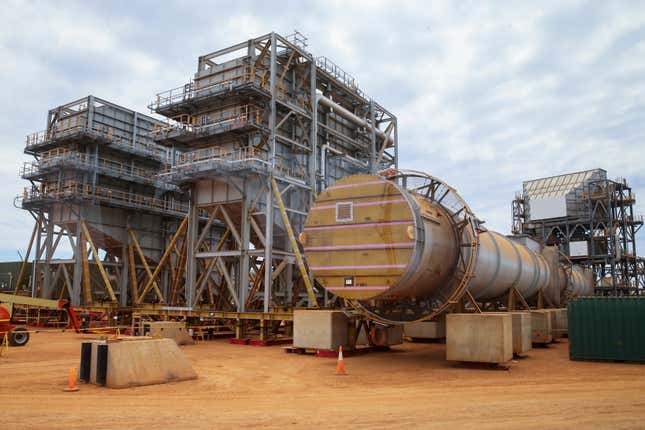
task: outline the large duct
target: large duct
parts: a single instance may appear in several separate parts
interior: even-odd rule
[[[311,208],[301,238],[309,266],[319,284],[333,293],[350,301],[376,319],[386,322],[409,322],[438,315],[452,305],[468,290],[475,299],[489,300],[501,297],[513,287],[526,299],[552,287],[568,296],[588,293],[590,285],[576,268],[567,271],[551,263],[539,252],[501,234],[485,230],[455,190],[436,178],[417,172],[392,171],[388,178],[371,175],[353,175],[336,182],[320,194]]]
[[[594,291],[593,284],[593,274],[591,269],[573,265],[568,265],[563,264],[559,266],[560,274],[560,279],[562,279],[560,290],[565,300],[570,298],[584,296],[593,295]]]
[[[375,134],[382,140],[387,139],[387,146],[390,146],[394,144],[393,138],[379,129],[373,127],[371,123],[364,119],[356,115],[330,99],[319,94],[317,97],[317,102],[322,105],[332,109],[334,113],[339,115],[347,120],[360,127],[363,127],[370,131],[374,128]]]

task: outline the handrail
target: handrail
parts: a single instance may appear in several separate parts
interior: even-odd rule
[[[197,164],[209,161],[220,161],[233,164],[254,161],[269,165],[268,161],[269,157],[268,151],[255,148],[244,147],[226,151],[222,146],[213,146],[179,154],[175,165],[167,167],[162,173],[162,175],[185,169],[194,170]],[[286,162],[286,158],[276,155],[276,160],[274,170],[279,176],[286,176],[303,180],[306,176],[306,169],[302,166],[288,166]]]
[[[174,131],[182,131],[186,133],[198,133],[213,128],[229,126],[241,126],[244,124],[262,125],[262,114],[264,110],[258,106],[251,104],[246,104],[229,107],[215,111],[210,112],[210,115],[221,115],[220,119],[198,125],[196,118],[186,114],[184,114],[169,118],[165,121],[165,125],[161,126],[155,125],[153,129],[153,136],[156,137]]]
[[[158,169],[149,169],[124,163],[121,161],[108,158],[99,158],[95,164],[93,155],[81,153],[63,148],[56,148],[50,151],[44,152],[39,160],[31,162],[26,162],[20,170],[20,175],[23,177],[39,173],[48,168],[55,167],[63,163],[72,163],[78,166],[90,169],[94,169],[120,176],[128,176],[143,181],[151,183],[155,182],[154,178],[158,173]]]
[[[346,72],[332,61],[328,58],[324,56],[316,57],[316,66],[324,71],[342,83],[349,88],[357,92],[357,94],[366,99],[368,98],[366,94],[359,88],[354,77]]]
[[[87,127],[84,121],[77,121],[64,128],[56,128],[53,133],[46,130],[33,133],[26,136],[26,148],[32,148],[54,140],[85,132],[99,136],[108,139],[111,145],[132,150],[147,155],[151,155],[164,160],[168,158],[165,150],[154,143],[135,141],[131,138],[125,138],[115,134],[114,128],[106,126],[97,126]]]
[[[56,184],[43,184],[40,188],[32,187],[26,187],[23,192],[21,201],[26,202],[48,198],[58,199],[68,197],[73,197],[92,198],[100,201],[116,203],[123,203],[137,207],[157,210],[165,212],[187,213],[188,209],[188,204],[177,201],[173,199],[165,200],[126,191],[97,186],[97,187],[72,181],[67,181],[62,183],[60,187]]]
[[[234,76],[217,81],[202,87],[196,88],[196,82],[192,80],[181,86],[158,93],[148,106],[152,110],[157,110],[176,103],[190,100],[201,96],[205,93],[213,92],[239,85],[252,82],[262,87],[262,78],[255,69],[252,76],[248,65],[243,65],[232,70],[242,69],[242,72]]]

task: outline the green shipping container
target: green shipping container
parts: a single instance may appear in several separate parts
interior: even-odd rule
[[[574,300],[568,304],[568,324],[570,360],[577,360],[614,361],[645,362],[645,297],[585,297]]]

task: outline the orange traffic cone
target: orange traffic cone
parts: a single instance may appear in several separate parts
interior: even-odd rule
[[[70,368],[68,383],[68,387],[63,390],[66,392],[72,392],[79,391],[79,388],[75,386],[76,374],[76,367]]]
[[[344,365],[343,353],[342,346],[339,346],[339,350],[338,357],[336,373],[338,375],[346,375],[346,371]]]

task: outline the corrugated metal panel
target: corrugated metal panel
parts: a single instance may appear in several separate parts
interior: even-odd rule
[[[606,172],[602,168],[585,171],[527,181],[523,182],[523,196],[528,200],[530,205],[541,200],[561,198],[566,199],[566,214],[561,216],[573,217],[586,216],[588,209],[588,204],[585,191],[588,183],[597,180],[606,179]],[[532,208],[528,211],[528,219],[532,221],[551,218],[551,216],[545,216]]]
[[[645,297],[588,297],[577,299],[569,303],[568,308],[569,340],[570,360],[590,360],[613,361],[645,362]]]
[[[538,198],[564,196],[577,188],[581,188],[585,183],[592,179],[602,179],[606,178],[606,172],[602,169],[595,169],[586,171],[527,181],[523,182],[523,191],[526,196],[534,198]]]

